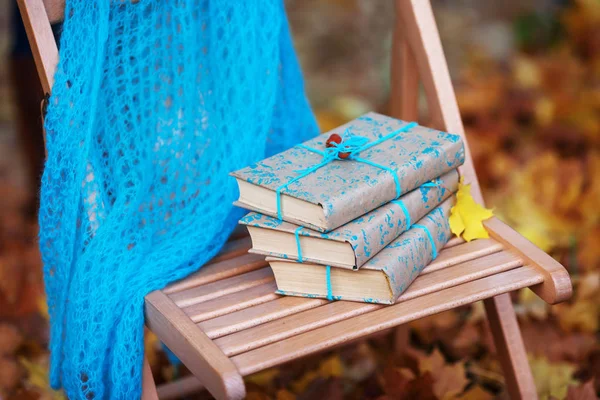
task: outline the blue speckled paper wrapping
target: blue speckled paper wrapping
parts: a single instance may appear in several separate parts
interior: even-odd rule
[[[458,172],[453,170],[434,180],[437,187],[422,186],[402,196],[399,200],[403,202],[409,214],[408,219],[398,202],[391,202],[376,209],[328,233],[323,233],[307,228],[301,228],[299,233],[302,244],[301,236],[309,236],[323,239],[349,243],[354,251],[355,257],[355,267],[359,268],[372,257],[409,228],[408,223],[413,224],[457,191]],[[280,231],[293,235],[298,226],[260,213],[251,212],[240,220],[241,224]],[[287,259],[298,260],[298,252],[287,254],[261,251],[257,249],[251,249],[250,252]],[[337,263],[333,260],[325,261],[308,256],[304,251],[303,261],[329,265],[344,268],[349,266]]]
[[[334,300],[343,300],[387,304],[393,304],[398,298],[409,286],[424,268],[433,260],[431,242],[425,231],[421,228],[413,227],[407,231],[363,265],[360,270],[353,272],[359,274],[365,269],[382,271],[387,277],[389,282],[393,300],[372,298],[336,296],[336,282],[332,279],[332,292]],[[445,201],[420,220],[418,224],[426,226],[430,231],[438,253],[448,241],[451,235],[448,219],[450,214],[450,209],[454,203],[454,196]],[[296,296],[326,298],[326,292],[321,294],[276,291],[280,294]],[[278,259],[278,261],[293,262],[288,260]],[[268,257],[267,262],[276,258]]]
[[[283,208],[283,220],[325,232],[335,229],[355,219],[396,198],[396,187],[393,175],[387,171],[361,162],[346,160],[336,160],[283,189],[281,193],[322,207],[325,219],[323,226],[312,225],[300,217],[291,218]],[[397,172],[401,185],[401,194],[405,194],[426,182],[462,165],[464,161],[464,146],[460,136],[419,126],[415,126],[406,132],[402,132],[383,142],[360,153],[360,157],[390,168]],[[232,173],[234,177],[273,191],[299,175],[298,171],[318,164],[323,159],[320,155],[297,146],[250,166]],[[371,112],[304,143],[308,147],[323,150],[327,138],[334,132],[344,135],[363,136],[373,141],[406,126],[406,122]],[[251,204],[237,203],[242,207],[276,217],[276,205],[274,199],[272,205],[259,210]]]

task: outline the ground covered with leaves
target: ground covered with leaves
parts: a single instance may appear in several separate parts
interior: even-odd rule
[[[515,293],[513,298],[538,391],[542,399],[594,400],[600,392],[600,185],[600,35],[600,3],[595,0],[579,0],[548,16],[522,15],[508,24],[514,42],[509,56],[499,58],[485,48],[467,50],[455,76],[458,99],[486,201],[499,216],[569,269],[575,288],[572,300],[551,308],[527,289]],[[389,331],[347,347],[247,377],[249,399],[481,399],[508,398],[481,302],[475,304],[412,322],[405,331]],[[14,140],[0,133],[0,399],[60,399],[65,396],[48,388],[47,371],[47,323],[35,220],[27,211],[31,193],[15,179]],[[311,93],[322,129],[327,130],[368,109],[386,110],[380,96],[370,96],[372,87],[359,86],[342,96],[323,99]],[[147,336],[148,354],[157,382],[166,382],[188,374],[184,367],[171,365],[154,336]],[[309,77],[308,88],[319,85],[319,68],[330,74],[332,61],[314,62],[315,54],[303,55],[308,49],[300,20],[291,16],[300,33],[298,46]],[[365,10],[365,2],[328,0],[329,7],[342,7],[341,21]],[[364,74],[366,82],[379,72],[365,72],[356,60],[349,71]],[[332,38],[327,45],[336,49],[345,38]],[[306,5],[290,1],[291,12]],[[189,398],[209,398],[205,392]],[[408,346],[401,337],[408,335]]]

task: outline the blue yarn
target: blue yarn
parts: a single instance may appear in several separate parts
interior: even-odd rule
[[[402,210],[405,216],[407,222],[406,223],[406,229],[409,229],[411,226],[411,221],[410,214],[406,206],[402,200],[393,200],[391,202],[399,206]]]
[[[341,143],[332,143],[330,147],[320,150],[301,144],[295,146],[319,154],[324,157],[320,162],[306,169],[295,171],[300,174],[287,182],[276,188],[276,206],[278,219],[282,221],[281,198],[281,190],[285,189],[291,184],[307,176],[335,160],[341,160],[338,153],[349,153],[347,159],[367,164],[384,170],[392,174],[395,183],[396,191],[395,200],[402,195],[400,181],[397,172],[390,168],[356,156],[359,153],[390,139],[400,133],[405,132],[418,125],[414,121],[382,137],[369,143],[367,138],[359,136],[348,136],[343,139]]]
[[[326,280],[327,300],[332,301],[333,299],[332,289],[331,280],[331,266],[327,265],[326,268]]]
[[[298,262],[303,262],[302,251],[301,247],[299,234],[303,227],[301,226],[297,227],[294,232],[296,242],[298,257]]]
[[[40,240],[50,318],[51,386],[64,388],[70,399],[140,398],[143,353],[144,295],[197,270],[220,250],[242,213],[230,205],[238,196],[236,181],[227,174],[311,138],[319,132],[306,98],[299,66],[293,48],[282,0],[213,0],[120,2],[101,0],[67,0],[57,73],[45,122],[48,156],[42,181],[40,224]]]
[[[401,188],[399,177],[396,171],[388,167],[373,162],[369,160],[357,157],[352,157],[353,160],[361,162],[372,166],[378,168],[382,169],[390,173],[392,176],[394,180],[395,184],[396,194],[395,199],[396,199],[401,196],[402,193]]]
[[[435,260],[437,257],[437,251],[436,244],[432,235],[430,231],[427,226],[419,224],[416,224],[412,227],[423,229],[428,237],[429,240],[432,248],[432,260]]]

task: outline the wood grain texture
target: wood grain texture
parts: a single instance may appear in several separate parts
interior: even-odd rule
[[[249,236],[244,236],[235,239],[231,239],[226,243],[218,254],[210,260],[210,264],[215,263],[233,258],[247,254],[248,251],[252,246],[251,240]]]
[[[402,24],[395,22],[392,42],[391,55],[391,71],[390,84],[391,84],[389,105],[390,109],[390,116],[407,121],[418,121],[419,76],[416,61],[403,32]],[[397,15],[396,19],[398,22],[399,18]]]
[[[459,237],[453,235],[443,248],[448,248],[453,247],[459,244],[465,243],[465,240]]]
[[[461,244],[448,248],[444,248],[439,254],[437,258],[424,268],[420,275],[427,274],[453,265],[462,262],[492,254],[501,250],[503,246],[496,241],[488,239],[481,239]]]
[[[230,313],[198,323],[198,326],[212,339],[227,335],[281,318],[323,305],[329,302],[325,299],[311,299],[289,296],[276,296],[276,299],[256,306]]]
[[[342,301],[328,303],[320,307],[295,314],[247,329],[237,333],[219,338],[214,341],[228,357],[246,352],[267,345],[275,345],[284,339],[322,327],[326,328],[333,323],[339,321],[364,314],[382,307],[382,305]],[[282,349],[282,353],[289,350]],[[343,332],[337,332],[340,336]]]
[[[63,20],[64,18],[65,0],[43,0],[46,12],[50,23],[54,24]]]
[[[432,126],[459,135],[464,139],[465,147],[465,164],[458,169],[466,182],[472,184],[472,194],[476,201],[483,204],[483,200],[465,134],[458,106],[436,24],[429,0],[396,0],[398,23],[402,24],[407,39],[418,66],[419,75],[424,87]]]
[[[537,268],[544,277],[544,282],[531,288],[538,296],[550,304],[555,304],[566,300],[570,298],[572,294],[572,284],[568,273],[562,265],[514,230],[494,216],[493,218],[483,222],[491,237],[501,243],[507,248],[515,252],[533,267]]]
[[[250,307],[274,300],[281,296],[275,293],[277,288],[273,279],[268,282],[252,286],[248,289],[238,291],[187,307],[183,308],[184,313],[194,322],[198,322],[246,309]]]
[[[222,316],[225,321],[229,313],[236,312],[237,316],[247,309],[252,315],[254,307],[261,304],[281,297],[273,292],[277,289],[274,281],[257,285],[244,281],[240,285],[251,285],[251,289],[243,290],[230,287],[232,293],[203,301],[182,309],[194,322],[198,322]],[[497,262],[497,258],[484,259],[480,262],[477,259],[501,250],[502,246],[492,239],[475,241],[443,249],[437,259],[419,276],[417,280],[431,283],[436,281],[435,277],[424,278],[428,273],[437,271],[473,260],[472,268],[477,269],[489,262]],[[437,279],[444,284],[457,281],[453,280],[446,281],[446,276],[460,274],[463,268],[468,268],[469,264],[458,267],[459,269],[445,274],[443,279]],[[487,264],[480,273],[488,273],[495,266]],[[505,260],[508,256],[509,261],[514,262],[512,254],[504,254]],[[470,275],[461,278],[470,280]],[[256,321],[256,325],[265,321]],[[245,322],[249,324],[250,320]]]
[[[242,375],[246,375],[355,340],[378,331],[390,328],[420,318],[501,294],[540,283],[544,277],[534,268],[525,266],[450,288],[408,301],[402,302],[392,306],[382,307],[374,311],[309,331],[238,355],[231,358]],[[345,302],[335,302],[331,304],[342,304]],[[222,341],[225,337],[214,342]]]
[[[502,366],[508,391],[510,395],[511,399],[537,399],[537,392],[531,371],[529,367],[527,356],[514,310],[509,293],[491,298],[485,299],[484,304],[489,325],[493,336],[498,358]]]
[[[217,399],[241,399],[245,397],[245,386],[242,378],[235,366],[222,352],[165,294],[159,291],[155,291],[146,296],[145,307],[147,325],[182,361],[187,367]]]
[[[216,262],[211,261],[205,265],[198,271],[179,281],[169,285],[161,291],[167,294],[171,294],[195,287],[222,280],[227,278],[256,270],[265,267],[267,264],[264,256],[247,253],[230,258],[226,258]]]
[[[160,400],[165,400],[180,399],[197,392],[201,391],[204,387],[196,377],[191,375],[163,384],[157,386],[157,392]]]
[[[327,302],[323,305],[267,322],[259,315],[253,320],[244,320],[247,329],[216,339],[215,343],[229,356],[243,352],[281,340],[344,319],[349,318],[384,307],[383,305],[342,301],[338,302]],[[504,251],[455,265],[451,268],[443,269],[430,274],[418,277],[403,295],[398,298],[397,304],[440,291],[444,289],[522,266],[521,260],[512,253]],[[319,299],[306,299],[299,300],[314,301]]]
[[[147,358],[144,356],[143,367],[142,390],[142,400],[158,400],[157,388],[156,387],[150,366]]]
[[[51,93],[53,83],[53,79],[57,66],[59,58],[58,49],[44,5],[43,0],[17,0],[18,5],[32,51],[40,80],[45,93]]]
[[[269,267],[265,267],[254,271],[224,279],[188,289],[169,295],[170,298],[176,303],[178,307],[187,307],[204,301],[244,290],[265,283],[275,280],[273,274]]]

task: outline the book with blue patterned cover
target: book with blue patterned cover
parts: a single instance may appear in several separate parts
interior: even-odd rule
[[[453,170],[429,182],[391,202],[384,205],[328,233],[323,233],[280,220],[274,217],[252,212],[241,219],[240,223],[247,226],[253,241],[253,247],[249,252],[276,257],[352,269],[358,269],[386,246],[446,199],[456,192],[458,184],[458,170]]]
[[[300,263],[287,259],[266,257],[274,273],[279,293],[285,295],[323,298],[385,304],[393,304],[428,264],[437,257],[438,253],[451,237],[451,233],[448,220],[454,200],[453,196],[434,209],[368,261],[357,271],[308,263]]]
[[[239,206],[322,232],[328,232],[341,226],[462,165],[464,161],[464,145],[460,136],[428,128],[371,112],[295,147],[230,174],[236,178],[240,188]],[[326,150],[326,141],[332,133],[338,133],[344,141],[354,138],[364,139],[367,144],[347,159],[336,159],[314,169],[324,161]]]

